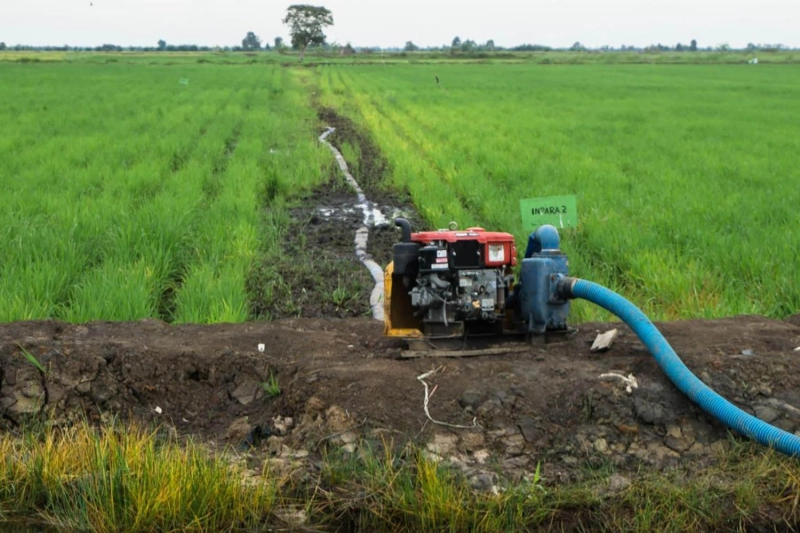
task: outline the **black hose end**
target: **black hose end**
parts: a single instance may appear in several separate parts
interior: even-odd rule
[[[556,296],[562,299],[567,300],[574,299],[575,297],[573,290],[575,284],[578,280],[578,278],[565,276],[561,276],[558,281],[556,285]]]
[[[401,238],[402,242],[411,242],[411,225],[409,221],[405,218],[400,217],[395,219],[395,225],[401,228],[402,232],[402,236]]]

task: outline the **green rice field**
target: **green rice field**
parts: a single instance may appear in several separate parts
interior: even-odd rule
[[[555,195],[576,195],[580,220],[578,228],[562,235],[574,275],[602,283],[628,296],[659,318],[708,317],[755,313],[779,317],[800,312],[800,105],[800,68],[779,65],[756,70],[745,65],[583,65],[556,66],[494,65],[428,65],[319,69],[319,81],[327,102],[370,130],[393,166],[392,185],[407,189],[426,219],[441,228],[450,221],[513,232],[522,250],[526,241],[519,212],[519,199]],[[590,318],[595,311],[581,307],[578,316]]]
[[[179,322],[242,322],[251,313],[245,278],[258,252],[271,244],[259,208],[285,190],[307,187],[317,182],[330,154],[318,146],[313,125],[314,112],[307,104],[307,95],[287,71],[276,66],[242,67],[208,67],[189,63],[175,66],[63,64],[45,65],[0,65],[0,173],[5,208],[0,213],[0,302],[0,321],[54,317],[77,322],[96,319],[121,320],[158,317]]]
[[[800,68],[795,65],[541,65],[532,63],[319,65],[313,68],[292,68],[266,63],[221,64],[173,57],[168,61],[103,62],[87,59],[37,64],[0,62],[0,176],[4,208],[0,214],[0,321],[53,318],[76,322],[156,317],[175,322],[240,322],[254,317],[246,279],[255,262],[277,247],[280,221],[263,215],[264,205],[279,205],[327,178],[332,156],[319,142],[315,105],[329,106],[351,119],[378,144],[390,168],[386,186],[407,191],[429,226],[442,227],[450,221],[514,233],[522,250],[526,239],[519,212],[520,198],[576,194],[580,224],[562,235],[573,274],[617,289],[658,319],[756,314],[781,317],[800,312]],[[605,318],[588,307],[576,307],[575,319]]]

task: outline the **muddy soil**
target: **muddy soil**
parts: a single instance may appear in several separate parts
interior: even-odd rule
[[[631,331],[624,327],[610,352],[593,355],[588,349],[597,332],[609,329],[609,324],[582,324],[574,338],[555,344],[526,346],[522,351],[482,357],[402,359],[402,343],[382,338],[382,324],[370,319],[296,319],[216,326],[171,325],[155,320],[126,323],[66,324],[54,321],[0,324],[0,427],[10,431],[29,417],[46,410],[59,423],[68,423],[88,413],[90,420],[105,420],[112,416],[165,425],[179,433],[234,446],[252,446],[255,451],[277,458],[313,456],[331,447],[352,451],[366,441],[416,442],[434,456],[448,457],[476,476],[487,469],[513,477],[530,473],[541,460],[546,480],[557,482],[572,479],[585,465],[613,463],[620,472],[637,470],[643,463],[658,468],[685,463],[701,468],[729,446],[727,431],[677,391]],[[800,431],[800,336],[800,321],[747,316],[716,320],[692,320],[658,325],[691,369],[710,386],[748,412],[791,432]],[[471,427],[461,430],[431,423],[423,409],[423,387],[417,376],[441,366],[440,371],[427,379],[432,389],[429,412],[435,420]],[[604,374],[633,375],[639,387],[627,390],[624,380]],[[265,384],[276,377],[281,393],[271,396]],[[44,371],[24,355],[33,355]]]
[[[355,232],[364,224],[356,193],[347,183],[336,165],[331,165],[328,179],[289,210],[290,221],[283,235],[281,257],[265,257],[262,264],[250,274],[249,289],[253,296],[252,317],[271,319],[291,317],[332,317],[343,318],[369,316],[369,297],[374,285],[372,277],[355,256]],[[319,113],[320,133],[329,126],[336,129],[327,139],[341,151],[345,143],[357,147],[358,161],[348,161],[349,169],[367,197],[387,220],[386,224],[370,227],[367,252],[383,268],[392,260],[392,245],[400,240],[400,230],[393,225],[394,218],[401,216],[409,219],[417,232],[425,228],[407,193],[389,188],[386,183],[387,164],[375,144],[348,119],[324,107]],[[275,285],[276,271],[283,282]]]

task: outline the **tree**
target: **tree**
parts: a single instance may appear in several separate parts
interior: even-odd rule
[[[461,47],[461,39],[457,36],[453,39],[451,47],[452,49],[456,49]]]
[[[167,44],[165,40],[162,39],[158,41],[158,49],[159,51],[163,51],[166,50]]]
[[[283,38],[279,36],[274,38],[274,47],[275,49],[281,51],[284,47],[284,45]]]
[[[324,45],[326,37],[322,30],[326,27],[334,24],[331,12],[327,8],[320,6],[315,6],[304,4],[297,5],[291,5],[287,10],[287,16],[281,21],[289,26],[290,30],[292,46],[296,49],[301,49],[301,62],[304,58],[304,54],[307,47],[313,44]]]
[[[677,43],[675,49],[675,51],[679,52],[683,52],[685,48],[683,44],[679,43]]]
[[[697,50],[697,41],[694,39],[692,39],[690,45],[689,50],[693,52],[696,52]]]
[[[407,41],[404,47],[404,51],[408,52],[412,52],[420,50],[418,49],[420,48],[411,41]]]
[[[570,49],[572,51],[584,51],[585,49],[585,47],[579,42],[575,42]]]
[[[495,48],[495,43],[493,39],[489,39],[484,46],[487,51],[493,51]]]
[[[259,50],[261,47],[261,41],[252,31],[247,33],[246,37],[242,41],[242,48],[245,50]]]
[[[470,39],[466,39],[461,45],[461,50],[468,53],[474,51],[477,45],[476,45],[475,41],[474,41]]]
[[[4,50],[8,47],[7,46],[5,42],[0,42],[0,51]]]

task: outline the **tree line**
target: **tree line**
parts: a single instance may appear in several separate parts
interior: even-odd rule
[[[678,43],[674,46],[658,44],[641,47],[624,44],[617,48],[607,45],[591,49],[576,41],[571,47],[559,48],[536,44],[523,44],[505,48],[496,45],[492,38],[482,44],[470,39],[463,40],[458,36],[454,37],[449,45],[421,47],[408,40],[403,47],[354,47],[349,43],[343,46],[336,43],[329,44],[323,29],[334,24],[332,13],[326,7],[303,4],[296,4],[288,7],[282,22],[288,26],[293,49],[300,51],[302,59],[308,47],[313,47],[346,55],[360,51],[367,52],[395,51],[412,52],[422,51],[437,52],[448,52],[453,55],[500,51],[535,52],[563,51],[582,52],[586,51],[659,52],[729,51],[734,49],[725,43],[712,47],[700,48],[694,39],[688,44]],[[273,46],[263,41],[252,31],[248,31],[240,44],[229,46],[209,46],[190,44],[170,44],[161,38],[154,47],[142,46],[123,46],[112,44],[104,44],[92,47],[58,46],[31,46],[18,44],[10,47],[0,41],[0,51],[8,49],[16,51],[89,51],[115,52],[130,51],[154,52],[266,51],[275,50],[281,53],[288,48],[281,37],[274,37]],[[777,51],[790,49],[780,44],[759,44],[749,43],[743,51]]]

